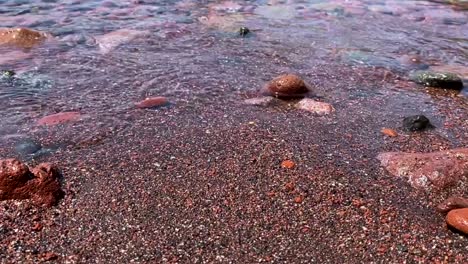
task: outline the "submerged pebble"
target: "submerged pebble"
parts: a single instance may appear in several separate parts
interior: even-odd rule
[[[410,116],[403,119],[403,129],[414,132],[415,131],[421,131],[425,130],[429,128],[433,128],[433,127],[429,120],[426,116],[422,115],[413,115],[415,116]]]
[[[152,98],[147,98],[144,100],[136,104],[136,107],[139,108],[154,108],[162,106],[165,106],[169,104],[169,101],[164,97],[150,97]]]
[[[6,45],[13,46],[19,48],[31,48],[40,44],[44,42],[49,36],[47,33],[37,31],[25,28],[0,28],[0,45]]]
[[[38,120],[37,123],[39,125],[44,125],[51,126],[59,124],[78,120],[81,116],[82,115],[78,112],[63,112],[59,113],[46,116]]]
[[[248,35],[250,32],[250,30],[246,27],[241,27],[239,30],[239,32],[240,36],[244,37]]]
[[[0,78],[9,78],[13,77],[16,73],[14,71],[10,70],[0,70]]]
[[[421,84],[427,87],[432,87],[449,89],[460,90],[463,88],[463,83],[461,79],[458,75],[451,73],[440,72],[422,71],[418,71],[411,74],[410,77],[411,80],[419,84]]]
[[[310,87],[298,76],[293,74],[284,74],[286,75],[281,75],[275,78],[264,86],[262,90],[262,94],[281,98],[292,98],[303,97],[310,91]]]
[[[31,139],[27,138],[16,143],[15,147],[14,147],[16,152],[22,156],[25,156],[30,155],[36,153],[42,149],[42,148],[41,144],[40,144],[35,141]]]

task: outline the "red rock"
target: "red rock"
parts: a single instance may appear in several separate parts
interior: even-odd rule
[[[300,101],[296,104],[296,108],[310,112],[319,115],[328,115],[334,112],[335,110],[333,106],[327,103],[316,101],[312,99],[308,98],[305,98]]]
[[[300,204],[298,203],[302,203],[304,199],[305,198],[301,195],[298,196],[297,195],[294,199],[294,202]]]
[[[287,184],[286,182],[284,189],[285,187],[285,190],[290,192],[294,191],[295,187],[295,183],[293,182],[288,182]]]
[[[458,209],[452,210],[447,214],[446,221],[448,225],[465,234],[468,234],[468,208],[464,208],[462,209]]]
[[[398,134],[395,130],[387,128],[385,128],[381,130],[381,133],[390,137],[397,137],[398,135]]]
[[[36,232],[41,231],[43,227],[40,223],[36,223],[32,228],[32,230]]]
[[[396,152],[382,153],[377,157],[380,161],[382,166],[391,174],[398,177],[406,177],[411,185],[415,188],[421,189],[433,187],[437,189],[443,188],[455,184],[461,179],[468,176],[468,148],[455,149],[430,153],[410,153]]]
[[[34,168],[30,171],[26,165],[15,159],[8,159],[6,160],[0,160],[0,201],[4,200],[19,199],[31,199],[36,204],[43,204],[47,206],[52,206],[61,198],[63,194],[58,181],[58,170],[53,166],[47,163],[43,163]]]
[[[48,252],[43,254],[42,255],[42,259],[43,261],[47,261],[56,260],[58,257],[58,255],[52,252]]]
[[[468,199],[461,197],[456,197],[454,196],[447,199],[441,203],[437,206],[437,209],[439,212],[446,213],[454,209],[467,208],[468,208]]]
[[[44,42],[49,36],[47,33],[32,30],[24,28],[0,28],[0,45],[6,45],[13,46],[19,48],[31,48],[40,44]]]
[[[152,98],[147,98],[144,100],[136,104],[136,107],[139,108],[152,108],[162,106],[169,104],[169,101],[164,97],[150,97]]]
[[[281,167],[288,169],[291,169],[295,167],[295,163],[293,161],[289,160],[285,160],[281,163]]]
[[[38,120],[37,123],[39,125],[46,125],[51,126],[59,124],[78,120],[81,116],[82,115],[78,112],[63,112],[59,113],[46,116]]]
[[[291,74],[282,75],[277,77],[268,83],[263,87],[262,92],[265,95],[274,96],[280,98],[285,98],[304,97],[310,90],[309,85],[306,84],[301,78],[296,75]]]

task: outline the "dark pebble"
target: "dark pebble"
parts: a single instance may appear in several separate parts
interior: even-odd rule
[[[16,152],[22,156],[25,156],[33,154],[41,150],[42,148],[42,146],[38,143],[31,139],[25,139],[23,140],[18,142],[14,147]]]
[[[403,128],[408,131],[422,131],[433,127],[428,118],[423,115],[414,115],[416,116],[411,116],[404,118],[403,123]]]
[[[246,27],[241,27],[239,31],[240,36],[244,37],[248,35],[250,32],[250,30]]]

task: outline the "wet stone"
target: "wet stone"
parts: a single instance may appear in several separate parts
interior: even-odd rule
[[[250,30],[246,27],[241,27],[239,30],[239,32],[240,36],[245,37],[250,33]]]
[[[14,149],[15,147],[15,150],[19,155],[24,156],[30,155],[36,153],[42,149],[42,148],[41,144],[38,143],[31,139],[25,139],[16,143]]]
[[[410,116],[403,119],[403,128],[404,130],[413,132],[416,131],[423,131],[427,129],[433,128],[433,126],[430,122],[428,118],[423,115],[413,115],[415,116]]]
[[[136,107],[139,108],[155,108],[168,105],[169,103],[169,101],[164,97],[149,97],[151,98],[147,98],[140,102],[136,104]]]
[[[7,45],[19,48],[31,48],[40,44],[44,42],[47,38],[51,37],[46,33],[37,31],[25,28],[0,28],[0,45]]]
[[[310,92],[310,86],[303,81],[299,76],[292,74],[286,74],[277,77],[272,80],[265,85],[262,90],[262,94],[272,96],[283,99],[292,98],[298,98],[303,97]]]
[[[78,120],[81,116],[79,112],[63,112],[59,113],[46,116],[38,120],[37,123],[38,125],[47,126],[51,126],[69,122]]]
[[[433,87],[449,89],[460,90],[463,88],[463,83],[461,79],[458,75],[451,73],[440,72],[422,71],[418,71],[411,74],[410,77],[411,80],[419,84],[421,84],[427,87]]]
[[[452,210],[447,214],[446,221],[449,226],[457,230],[466,235],[468,235],[468,208],[464,208],[462,209],[458,209]]]

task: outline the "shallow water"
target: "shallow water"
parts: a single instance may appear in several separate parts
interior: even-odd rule
[[[440,129],[440,135],[458,145],[462,143],[443,126],[455,111],[465,112],[465,90],[460,93],[424,89],[407,80],[408,73],[414,70],[425,69],[449,70],[467,78],[468,16],[463,7],[424,1],[355,1],[210,1],[203,3],[195,1],[5,1],[0,5],[1,25],[5,27],[25,27],[52,33],[54,39],[38,47],[27,50],[0,47],[4,55],[0,63],[3,70],[13,70],[18,73],[13,78],[1,78],[0,109],[3,135],[44,131],[36,122],[40,117],[61,112],[73,111],[82,113],[81,121],[76,126],[83,128],[64,136],[73,141],[96,136],[98,130],[120,130],[131,125],[135,103],[149,96],[165,96],[171,101],[173,109],[185,104],[231,106],[238,104],[245,98],[254,97],[265,82],[277,75],[290,72],[303,76],[314,88],[314,96],[336,105],[345,119],[361,124],[368,117],[387,120],[387,116],[401,116],[420,113],[427,114]],[[251,33],[246,37],[240,37],[238,31],[241,26],[250,27]],[[279,111],[289,111],[284,106]],[[357,111],[363,116],[351,114]],[[97,124],[101,129],[92,128]]]
[[[54,85],[34,88],[32,84],[11,86],[3,83],[0,100],[3,106],[23,106],[13,113],[9,107],[1,107],[2,123],[21,126],[27,118],[36,118],[51,112],[82,109],[89,113],[104,111],[125,111],[132,102],[149,95],[168,96],[174,100],[215,99],[220,96],[236,99],[241,94],[256,91],[263,82],[280,73],[295,72],[304,75],[311,82],[317,85],[320,92],[341,99],[379,96],[396,92],[400,104],[408,100],[424,100],[426,96],[415,91],[399,92],[391,87],[381,89],[375,94],[371,91],[361,92],[351,77],[340,74],[341,67],[361,68],[359,74],[372,76],[376,67],[405,78],[407,71],[443,65],[456,68],[466,76],[468,55],[466,51],[468,46],[467,12],[453,6],[424,1],[209,1],[201,3],[194,1],[0,1],[0,22],[2,27],[24,27],[51,32],[60,42],[34,49],[0,65],[4,68],[41,76]],[[118,38],[103,48],[99,36],[120,29],[133,29],[142,33],[126,41]],[[333,77],[341,81],[341,86],[351,86],[346,91],[328,84],[330,80],[319,77],[323,67],[336,72]],[[249,26],[253,34],[246,38],[239,37],[237,31],[240,26]],[[376,86],[386,86],[385,82],[376,84]]]

